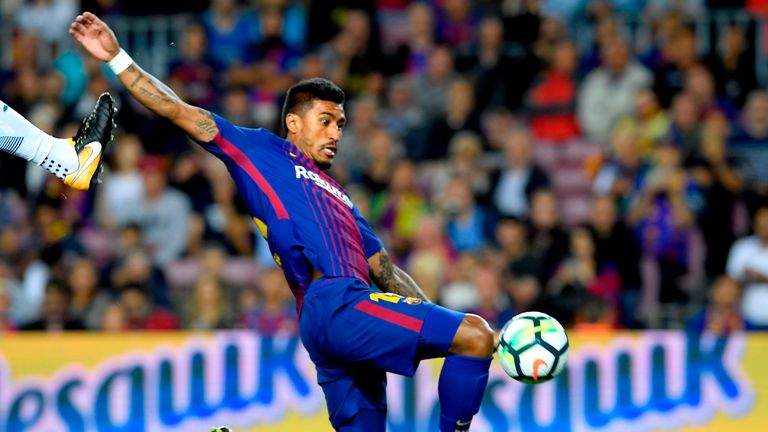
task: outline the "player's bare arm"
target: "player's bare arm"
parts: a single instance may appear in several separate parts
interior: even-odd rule
[[[211,141],[218,132],[218,128],[210,112],[188,104],[180,99],[171,89],[155,77],[145,71],[132,61],[131,64],[117,75],[119,79],[129,93],[143,105],[156,114],[169,120],[187,133],[191,138],[201,141]],[[76,18],[70,27],[69,32],[91,55],[108,63],[121,53],[120,46],[114,33],[107,24],[90,12],[85,12]]]
[[[371,256],[368,261],[369,263],[371,278],[382,291],[395,293],[407,297],[413,297],[428,301],[429,300],[413,279],[403,270],[393,264],[386,250],[382,249],[381,251]]]

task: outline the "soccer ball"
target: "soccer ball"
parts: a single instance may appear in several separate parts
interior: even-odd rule
[[[567,362],[569,353],[569,343],[567,335],[561,324],[554,318],[542,312],[525,312],[514,317],[504,325],[500,333],[497,354],[503,368],[509,376],[523,383],[534,384],[546,382],[562,372]]]

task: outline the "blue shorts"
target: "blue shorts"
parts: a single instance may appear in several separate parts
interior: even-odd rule
[[[412,377],[421,359],[446,356],[464,315],[431,303],[380,292],[368,286],[358,279],[325,277],[312,282],[304,299],[299,323],[301,339],[317,369],[319,385],[323,388],[332,425],[337,429],[358,430],[353,425],[358,420],[367,419],[359,429],[367,431],[384,431],[386,406],[386,371]],[[355,416],[360,412],[368,413],[374,410],[378,415]]]

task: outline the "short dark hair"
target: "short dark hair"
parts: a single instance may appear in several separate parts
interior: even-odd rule
[[[289,88],[286,95],[282,110],[282,126],[286,135],[288,130],[286,120],[288,113],[303,114],[313,100],[329,101],[340,104],[344,103],[345,97],[343,90],[331,81],[323,78],[316,77],[298,82]]]

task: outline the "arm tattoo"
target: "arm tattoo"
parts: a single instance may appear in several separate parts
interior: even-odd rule
[[[135,87],[135,86],[144,76],[143,72],[139,70],[139,73],[137,77],[133,80],[128,87],[131,88]],[[133,66],[129,66],[128,70],[132,72],[136,71],[134,66]]]
[[[149,105],[148,108],[155,111],[161,106],[175,101],[168,97],[146,88],[147,87],[140,87],[138,90],[143,96],[155,105]]]
[[[216,135],[219,129],[212,116],[208,111],[200,109],[196,110],[182,101],[172,89],[151,74],[142,70],[137,64],[132,64],[127,68],[125,73],[121,73],[118,77],[127,90],[134,98],[151,111],[160,116],[168,119],[181,128],[193,138],[205,141],[211,141]]]
[[[196,126],[198,131],[203,134],[212,138],[217,134],[218,129],[212,114],[206,110],[198,108],[198,110],[204,117],[196,122]]]
[[[374,276],[374,280],[381,290],[385,292],[390,292],[407,297],[413,297],[428,301],[425,295],[415,282],[406,272],[394,265],[386,252],[382,252],[379,257],[380,273]]]

